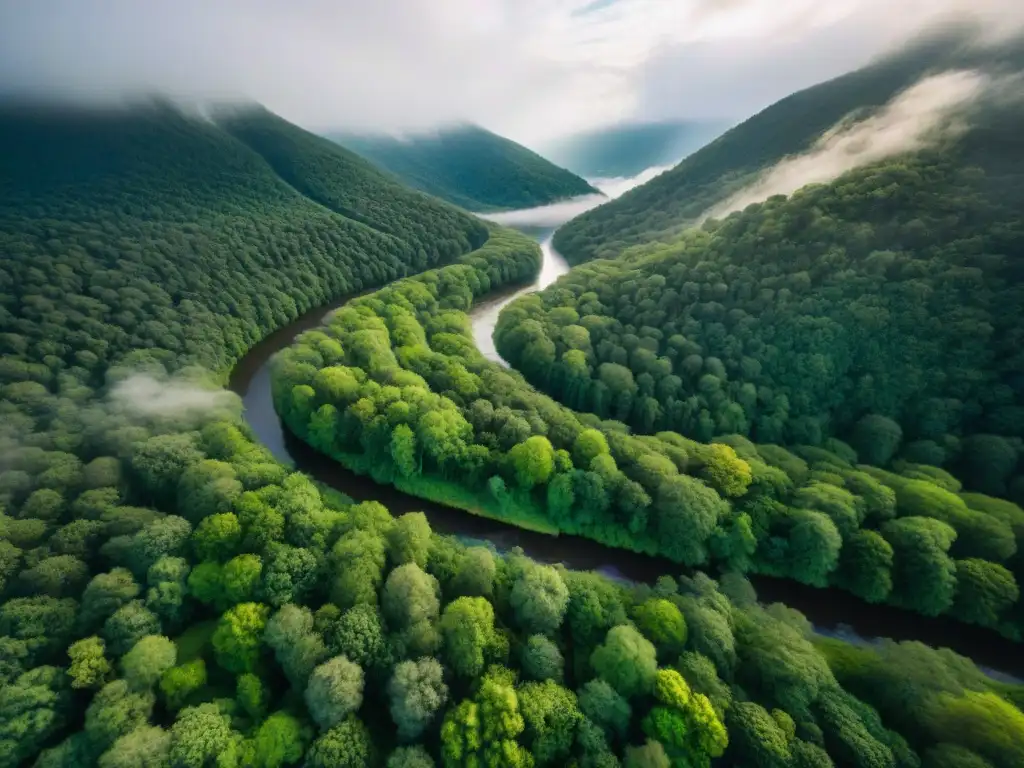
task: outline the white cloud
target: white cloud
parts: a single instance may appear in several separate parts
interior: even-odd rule
[[[898,155],[919,150],[960,132],[966,125],[963,113],[968,106],[983,96],[993,84],[990,78],[976,71],[950,71],[925,78],[895,97],[873,116],[857,121],[844,121],[822,136],[808,152],[781,160],[753,183],[708,212],[708,216],[719,217],[779,194],[788,195],[809,184],[828,182],[849,171]]]
[[[983,15],[1001,29],[1024,14],[1019,0],[704,0],[259,0],[0,0],[0,88],[15,87],[94,99],[155,89],[188,98],[252,98],[293,120],[316,129],[413,129],[460,120],[479,122],[521,140],[535,140],[634,117],[741,117],[790,91],[857,66],[888,45],[948,11],[967,9]]]

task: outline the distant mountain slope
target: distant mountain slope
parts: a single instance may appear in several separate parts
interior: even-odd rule
[[[776,164],[782,158],[807,150],[825,132],[852,113],[866,114],[886,104],[896,95],[933,70],[981,64],[991,66],[1019,56],[1019,47],[1012,43],[996,51],[973,49],[968,31],[958,30],[922,42],[872,65],[789,96],[732,129],[667,172],[618,199],[586,213],[566,224],[555,235],[555,246],[572,263],[613,256],[632,245],[653,240],[693,222],[704,212],[751,182],[758,173]]]
[[[720,135],[729,126],[722,122],[668,121],[664,122],[618,124],[562,138],[540,147],[547,157],[575,173],[588,178],[633,177],[648,168],[676,163]]]
[[[101,110],[44,107],[0,104],[0,303],[0,378],[50,380],[53,372],[69,367],[85,378],[101,376],[106,366],[136,349],[158,358],[168,355],[219,370],[275,327],[330,298],[381,284],[471,251],[487,240],[486,225],[457,208],[401,185],[356,155],[258,108],[204,120],[163,104]]]
[[[535,207],[567,198],[597,192],[585,180],[555,165],[529,149],[477,126],[460,126],[435,133],[402,138],[380,135],[332,134],[330,138],[393,174],[410,186],[471,210],[481,211]]]

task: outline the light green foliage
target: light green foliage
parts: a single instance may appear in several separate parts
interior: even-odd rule
[[[441,742],[443,762],[447,767],[484,765],[496,768],[531,768],[533,760],[530,754],[516,739],[523,731],[525,726],[515,689],[504,674],[492,674],[484,677],[475,699],[462,701],[457,707],[449,710],[441,727]]]
[[[111,656],[118,657],[123,655],[144,636],[161,634],[160,619],[139,600],[134,600],[121,606],[107,619],[103,626],[102,634],[107,644],[107,649]]]
[[[199,559],[224,561],[236,554],[242,538],[242,529],[237,516],[232,513],[222,513],[208,516],[201,521],[192,533],[192,544]]]
[[[412,747],[400,747],[389,755],[386,765],[387,768],[434,768],[435,764],[433,760],[422,746],[414,746]]]
[[[685,621],[678,607],[667,599],[651,598],[637,606],[632,615],[640,632],[654,644],[662,658],[674,658],[683,650],[687,637],[687,629]]]
[[[625,768],[670,768],[672,763],[663,746],[655,740],[648,740],[644,745],[626,747],[624,762]]]
[[[239,674],[254,671],[259,659],[262,636],[269,614],[269,607],[256,603],[243,603],[231,608],[221,616],[212,640],[218,664],[228,671]]]
[[[116,680],[102,687],[93,698],[85,712],[84,730],[93,748],[98,752],[105,751],[119,738],[141,726],[147,724],[155,702],[155,696],[148,690],[133,690],[125,680]]]
[[[268,695],[259,677],[251,673],[245,673],[238,676],[236,687],[236,700],[244,712],[253,720],[260,720],[265,713]]]
[[[440,663],[434,658],[425,657],[415,661],[404,661],[396,665],[387,689],[390,700],[390,712],[398,728],[399,739],[414,740],[426,729],[436,714],[440,712],[448,698],[448,689],[444,681],[444,671]]]
[[[121,664],[125,680],[135,689],[142,690],[152,688],[169,669],[173,667],[177,659],[177,650],[175,644],[165,636],[150,635],[142,638],[122,657]]]
[[[303,755],[308,737],[308,729],[296,718],[286,712],[275,712],[262,722],[256,732],[253,745],[254,765],[258,768],[280,768],[284,766],[297,764]]]
[[[670,756],[692,766],[710,766],[711,759],[721,756],[728,744],[727,732],[708,698],[702,694],[693,692],[677,670],[658,670],[654,687],[655,696],[659,704],[650,711],[643,722],[645,732],[663,745]]]
[[[955,564],[947,553],[956,537],[956,532],[948,525],[940,521],[922,517],[906,517],[885,523],[881,533],[893,548],[894,556],[893,579],[893,597],[901,604],[911,606],[927,615],[936,615],[944,611],[952,604],[956,585]]]
[[[657,666],[655,647],[633,627],[628,625],[620,625],[610,629],[604,641],[592,654],[591,663],[596,672],[618,692],[628,698],[649,692],[654,683]]]
[[[573,742],[576,728],[582,718],[575,694],[550,680],[539,682],[528,682],[521,686],[517,693],[525,726],[524,741],[538,765],[556,764],[567,757]]]
[[[78,641],[69,646],[68,653],[71,663],[67,672],[71,680],[71,687],[76,688],[97,688],[105,682],[111,671],[111,667],[104,654],[105,645],[99,637],[93,636]]]
[[[422,512],[405,514],[396,519],[394,526],[388,532],[388,550],[390,559],[396,566],[409,563],[413,563],[422,568],[426,567],[429,552],[431,529],[426,517]]]
[[[100,756],[98,762],[99,768],[164,768],[167,764],[171,741],[171,734],[160,727],[143,725],[117,739],[106,752]]]
[[[221,573],[221,580],[223,592],[223,599],[229,604],[235,604],[252,601],[258,597],[262,572],[262,560],[258,555],[248,554],[243,554],[232,558],[225,564]]]
[[[418,564],[411,562],[397,568],[390,573],[384,585],[381,595],[381,606],[389,627],[397,631],[409,629],[423,622],[431,623],[437,618],[439,611],[439,589],[436,579],[423,571]]]
[[[376,758],[376,753],[369,733],[365,725],[354,715],[350,715],[345,720],[319,736],[312,744],[306,756],[305,765],[309,768],[361,768],[368,765],[373,765]]]
[[[342,722],[350,713],[358,709],[362,702],[364,681],[362,668],[340,655],[318,666],[311,673],[305,691],[305,700],[310,713],[321,729],[327,730]]]
[[[754,702],[740,702],[733,705],[728,712],[727,721],[730,744],[729,753],[746,765],[756,768],[787,768],[791,759],[790,746],[785,733],[779,726],[768,711]]]
[[[554,470],[554,451],[550,442],[547,438],[535,435],[516,445],[509,451],[508,456],[514,470],[517,482],[522,488],[529,489],[537,485],[546,483]]]
[[[446,607],[441,618],[440,625],[444,646],[444,657],[448,665],[456,674],[466,678],[475,678],[482,672],[488,654],[495,642],[494,613],[493,608],[489,602],[480,597],[460,597]]]
[[[568,604],[569,595],[568,590],[557,570],[552,567],[533,564],[528,564],[513,584],[510,601],[518,622],[523,629],[530,633],[549,634],[555,632],[560,626]]]
[[[169,753],[170,764],[176,768],[204,768],[210,765],[226,762],[234,748],[235,735],[232,731],[229,717],[222,712],[215,703],[205,703],[194,707],[188,707],[180,711],[171,728],[171,741]]]
[[[172,667],[164,672],[160,680],[160,690],[169,709],[175,710],[182,708],[190,696],[204,687],[207,682],[207,674],[205,662],[201,657],[177,666]]]
[[[483,547],[470,547],[465,551],[460,560],[452,585],[453,592],[458,595],[471,597],[476,596],[490,598],[492,593],[494,577],[496,570],[495,560],[490,550]]]
[[[273,650],[289,681],[298,689],[303,690],[314,667],[326,660],[329,654],[323,639],[319,633],[315,632],[313,616],[309,609],[291,604],[285,604],[267,620],[263,638],[267,645]]]

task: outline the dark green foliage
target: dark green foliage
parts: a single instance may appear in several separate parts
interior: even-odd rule
[[[333,140],[364,157],[377,166],[392,173],[409,186],[474,211],[538,207],[565,198],[598,192],[585,181],[517,143],[474,125],[464,125],[427,134],[396,138],[384,135],[332,135]]]

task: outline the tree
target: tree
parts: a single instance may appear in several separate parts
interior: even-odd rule
[[[653,708],[643,722],[645,732],[664,746],[668,755],[690,766],[710,766],[711,758],[721,757],[728,743],[727,732],[707,697],[691,690],[684,679],[677,671],[669,669],[657,671],[654,689],[659,705]]]
[[[580,432],[573,445],[573,460],[576,467],[587,468],[595,457],[609,453],[609,446],[603,434],[595,429],[587,429]]]
[[[314,618],[309,609],[291,604],[285,604],[267,620],[264,636],[265,643],[275,652],[275,656],[292,685],[301,690],[306,686],[310,675],[316,666],[327,659],[329,655],[322,637],[314,629]]]
[[[591,663],[596,672],[622,695],[628,698],[648,692],[654,684],[657,667],[656,652],[655,647],[633,627],[628,625],[620,625],[609,630],[605,640],[591,655]]]
[[[561,652],[556,644],[544,635],[535,634],[528,637],[521,654],[521,665],[524,675],[529,679],[537,681],[550,680],[561,682],[563,678],[564,660]]]
[[[543,634],[550,634],[555,632],[561,624],[568,604],[569,593],[558,571],[552,567],[529,563],[524,569],[513,585],[510,597],[510,602],[519,624],[528,632]]]
[[[587,682],[579,692],[579,706],[584,715],[602,728],[609,739],[624,738],[630,723],[632,712],[629,703],[605,680],[599,678]]]
[[[452,585],[453,593],[459,596],[480,597],[491,598],[494,579],[496,571],[495,561],[491,551],[484,547],[474,546],[466,549],[461,558]]]
[[[259,677],[251,673],[245,673],[238,676],[236,687],[236,700],[241,708],[252,720],[257,721],[262,719],[265,713],[268,693]]]
[[[521,686],[517,695],[525,726],[524,740],[531,754],[539,765],[555,763],[568,757],[575,735],[575,730],[582,718],[575,694],[550,680],[540,682],[528,682]]]
[[[739,702],[732,706],[727,715],[727,722],[731,746],[730,753],[747,765],[757,768],[786,768],[789,764],[791,757],[789,745],[785,734],[776,722],[764,708],[753,702]]]
[[[457,675],[467,678],[474,678],[480,675],[484,667],[486,656],[494,642],[494,609],[487,600],[477,597],[460,597],[446,607],[440,622],[440,627],[443,639],[445,657],[448,664]]]
[[[387,768],[434,768],[435,764],[433,760],[422,746],[417,745],[409,747],[400,747],[393,752],[389,756],[386,764]]]
[[[237,553],[242,539],[242,530],[241,525],[236,515],[232,513],[220,513],[211,515],[201,520],[192,534],[192,543],[199,560],[210,560],[223,561],[229,559]]]
[[[625,751],[624,768],[669,768],[672,764],[664,748],[658,741],[648,740],[644,745],[627,747]]]
[[[381,594],[381,603],[384,615],[392,628],[401,631],[423,622],[433,622],[437,617],[440,609],[439,602],[439,589],[436,579],[423,571],[420,566],[414,563],[407,563],[396,568],[389,574]]]
[[[389,555],[393,564],[397,566],[412,563],[422,568],[426,568],[430,546],[431,529],[426,517],[422,512],[404,514],[398,518],[387,534]]]
[[[105,682],[111,671],[111,667],[104,654],[105,645],[99,637],[93,636],[78,641],[69,646],[68,652],[71,662],[67,672],[72,681],[71,686],[76,689],[87,688],[97,688]]]
[[[107,684],[96,693],[86,710],[84,728],[91,744],[97,753],[105,751],[119,738],[148,723],[156,697],[148,690],[134,691],[125,680],[116,680]]]
[[[79,619],[81,627],[87,631],[97,628],[119,608],[125,605],[137,597],[141,589],[135,581],[130,571],[124,568],[114,568],[110,572],[98,574],[88,583],[82,595]]]
[[[218,664],[226,670],[236,674],[254,671],[259,659],[262,634],[269,614],[269,607],[256,603],[242,603],[226,611],[221,617],[212,638],[212,643]]]
[[[121,664],[125,679],[135,690],[146,690],[152,688],[175,663],[177,658],[177,649],[174,643],[164,636],[150,635],[142,638],[122,657]]]
[[[995,629],[999,629],[1012,606],[1018,602],[1021,595],[1013,574],[1001,565],[978,559],[956,560],[956,596],[951,612],[958,618],[964,621]]]
[[[687,638],[687,629],[685,620],[677,606],[668,600],[657,598],[649,598],[634,609],[634,617],[637,627],[644,636],[653,643],[663,658],[676,658],[682,651]]]
[[[792,514],[792,526],[789,532],[789,545],[788,554],[789,568],[792,576],[801,582],[813,586],[824,587],[828,585],[829,576],[838,566],[843,541],[843,537],[833,521],[824,514],[808,510],[794,510]]]
[[[893,585],[893,597],[901,604],[927,615],[939,615],[953,603],[956,585],[955,564],[947,553],[956,537],[956,532],[948,525],[940,521],[921,517],[906,517],[884,523],[882,533],[894,550]]]
[[[880,603],[887,599],[892,589],[892,572],[894,553],[892,546],[877,532],[870,530],[857,530],[844,540],[840,556],[839,568],[835,575],[836,583],[870,603]]]
[[[160,689],[168,708],[174,710],[181,709],[191,695],[205,686],[207,681],[206,664],[202,658],[198,658],[178,666],[172,667],[165,672],[160,681]]]
[[[283,711],[279,711],[272,714],[261,723],[255,735],[253,744],[254,764],[258,768],[279,768],[283,766],[296,764],[302,758],[308,738],[308,731],[297,718]]]
[[[171,734],[160,727],[146,725],[142,725],[114,741],[110,748],[100,756],[98,762],[99,768],[164,768],[168,763],[171,740]]]
[[[361,768],[375,763],[376,753],[367,728],[354,714],[350,714],[347,718],[318,737],[307,752],[305,765],[309,768]]]
[[[305,701],[312,717],[323,730],[328,730],[339,724],[351,713],[358,709],[362,702],[364,681],[362,668],[342,656],[337,656],[315,668],[309,678],[305,693]]]
[[[688,565],[698,565],[707,559],[706,543],[718,522],[728,511],[728,505],[715,491],[693,478],[683,475],[677,475],[664,481],[658,489],[656,501],[657,518],[657,532],[666,556]]]
[[[159,635],[161,631],[160,619],[139,600],[133,600],[118,608],[104,623],[102,633],[108,648],[113,656],[122,656],[141,639],[148,635]]]
[[[546,437],[535,435],[512,447],[507,454],[516,477],[517,483],[523,488],[528,490],[537,485],[544,485],[551,476],[554,470],[554,450],[550,442]]]
[[[860,419],[856,424],[851,439],[851,443],[862,462],[881,467],[886,466],[895,454],[902,440],[903,434],[901,427],[893,420],[877,414],[869,414]]]
[[[171,741],[169,753],[170,763],[175,768],[202,768],[220,763],[231,764],[235,736],[232,731],[229,717],[220,710],[216,704],[206,703],[191,707],[187,707],[179,712],[171,729]]]
[[[235,604],[252,601],[259,596],[260,584],[262,572],[262,561],[259,556],[251,554],[243,554],[232,558],[225,564],[221,573],[221,581],[223,592],[223,599],[229,604]]]
[[[391,715],[397,726],[399,738],[405,740],[414,740],[423,732],[447,701],[448,689],[444,682],[444,670],[436,659],[427,657],[414,661],[405,661],[396,665],[388,686]]]
[[[359,665],[365,670],[381,670],[390,665],[390,651],[378,610],[375,606],[361,604],[353,607],[344,613],[327,632],[327,642],[331,652],[337,655],[343,655]]]
[[[447,713],[441,728],[441,747],[444,764],[448,767],[485,765],[497,768],[530,768],[533,764],[530,754],[515,740],[522,732],[525,725],[519,710],[518,698],[510,680],[500,674],[486,676],[481,682],[476,698],[472,700],[465,700]]]

